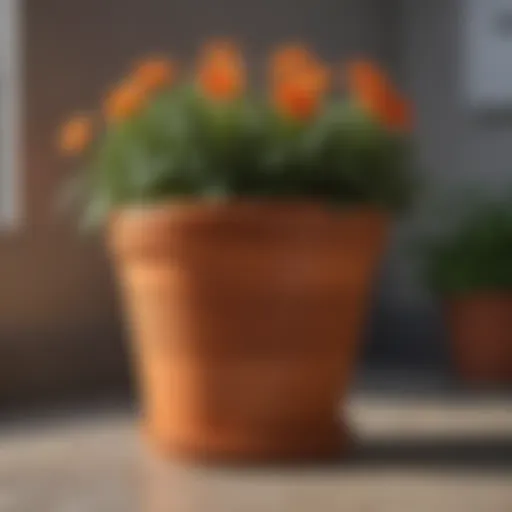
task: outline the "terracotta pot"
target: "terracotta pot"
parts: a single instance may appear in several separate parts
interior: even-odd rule
[[[454,298],[447,302],[446,311],[447,321],[453,344],[453,358],[459,376],[468,383],[481,384],[512,384],[512,293],[476,293]]]
[[[161,451],[205,459],[274,460],[328,456],[341,448],[345,442],[338,415],[354,366],[369,299],[373,275],[386,238],[387,216],[376,211],[356,210],[338,214],[314,204],[240,201],[223,204],[181,204],[121,211],[112,219],[110,235],[134,342],[135,359],[141,384],[145,431]]]

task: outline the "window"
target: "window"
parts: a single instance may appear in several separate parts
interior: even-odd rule
[[[18,221],[20,186],[20,119],[20,90],[21,86],[20,73],[20,22],[21,0],[0,0],[0,228],[11,227]]]
[[[512,69],[510,65],[512,52],[512,3],[508,0],[466,0],[464,16],[464,78],[463,82],[470,107],[489,109],[493,110],[503,108],[510,109],[512,102]]]

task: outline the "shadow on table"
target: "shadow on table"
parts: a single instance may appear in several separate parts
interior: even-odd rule
[[[512,471],[512,431],[510,435],[497,437],[468,437],[464,438],[420,437],[404,439],[393,439],[373,440],[356,446],[353,454],[347,459],[343,461],[336,461],[335,466],[347,467],[360,466],[368,468],[375,467],[400,467],[424,469],[429,468],[435,469],[496,470],[508,469]]]
[[[510,435],[504,436],[444,438],[440,436],[430,437],[410,437],[406,439],[388,438],[355,443],[349,455],[337,456],[324,460],[300,464],[295,461],[279,464],[266,464],[248,465],[226,462],[220,466],[225,470],[256,472],[279,469],[289,472],[338,472],[367,471],[387,469],[402,471],[415,470],[470,472],[504,472],[512,474],[512,431]]]

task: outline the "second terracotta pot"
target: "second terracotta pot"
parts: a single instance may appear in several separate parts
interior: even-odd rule
[[[347,445],[338,405],[343,402],[354,369],[375,271],[386,237],[388,218],[376,210],[352,210],[339,213],[314,204],[240,201],[224,204],[184,204],[125,210],[113,217],[110,235],[134,343],[134,359],[138,371],[146,433],[162,452],[202,459],[273,460],[314,458],[333,454]]]
[[[453,358],[458,375],[466,382],[474,384],[512,384],[512,293],[490,292],[480,292],[452,298],[446,304],[446,316],[453,349]]]

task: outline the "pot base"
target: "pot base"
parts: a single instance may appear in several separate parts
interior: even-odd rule
[[[163,439],[144,426],[142,428],[145,437],[158,456],[203,464],[233,464],[238,465],[303,463],[301,464],[332,463],[344,459],[352,453],[355,443],[350,430],[345,423],[334,423],[328,428],[312,430],[300,436],[282,436],[278,438],[263,438],[227,436],[218,436],[214,435],[196,439]]]

